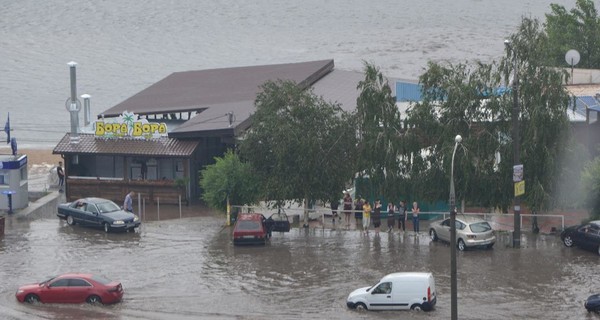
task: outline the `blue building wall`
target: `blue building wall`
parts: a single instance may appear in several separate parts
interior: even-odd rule
[[[403,82],[398,81],[396,84],[396,101],[398,102],[421,101],[421,85],[413,83]]]

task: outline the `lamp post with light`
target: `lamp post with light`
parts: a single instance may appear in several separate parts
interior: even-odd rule
[[[454,161],[457,148],[462,141],[462,137],[458,134],[455,138],[455,144],[452,156],[451,168],[450,191],[450,232],[451,254],[451,320],[458,320],[457,313],[457,272],[456,249],[456,213],[454,179]]]

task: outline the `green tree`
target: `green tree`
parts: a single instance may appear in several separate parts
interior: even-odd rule
[[[204,169],[200,171],[200,185],[203,190],[202,199],[207,203],[209,207],[225,211],[228,197],[231,204],[243,205],[256,203],[259,197],[258,180],[250,165],[241,161],[236,153],[230,150],[228,150],[223,157],[215,157],[216,162],[211,165],[207,165]]]
[[[568,134],[568,121],[566,112],[569,96],[562,84],[563,72],[545,67],[543,62],[545,37],[537,20],[524,18],[517,32],[510,36],[511,48],[505,58],[498,64],[444,64],[430,63],[427,70],[420,78],[423,89],[423,100],[412,107],[408,114],[405,138],[407,147],[405,157],[411,160],[408,167],[410,183],[418,195],[430,200],[444,199],[448,198],[451,159],[455,135],[460,134],[463,138],[462,147],[457,153],[455,164],[455,180],[457,197],[477,205],[507,209],[512,201],[514,191],[512,179],[514,149],[512,138],[513,90],[503,94],[498,89],[505,86],[514,73],[515,66],[518,80],[518,92],[521,162],[524,166],[526,186],[525,201],[534,212],[548,208],[555,188],[556,173],[558,169],[557,158],[563,151]],[[499,154],[502,161],[497,162]]]
[[[565,55],[568,50],[575,49],[579,51],[581,59],[577,66],[581,68],[600,68],[600,18],[592,0],[577,0],[576,7],[568,11],[562,6],[558,4],[551,4],[551,13],[546,15],[545,29],[548,39],[546,53],[548,58],[547,63],[552,66],[562,67],[570,65],[565,60]]]
[[[397,201],[396,197],[402,193],[400,181],[403,174],[403,167],[401,153],[402,143],[400,136],[402,131],[400,113],[396,107],[395,100],[388,82],[374,65],[365,62],[365,79],[359,83],[357,87],[361,92],[357,100],[357,119],[358,127],[357,164],[359,175],[368,176],[376,194],[371,196],[382,196],[387,199]]]
[[[304,90],[291,81],[269,81],[264,84],[255,102],[256,110],[252,117],[252,127],[240,144],[241,156],[249,162],[260,177],[265,199],[281,202],[288,200],[293,200],[307,204],[316,200],[328,201],[340,198],[346,183],[352,179],[355,169],[352,155],[355,145],[355,130],[350,116],[336,104],[327,102],[321,97],[316,96],[310,89]],[[308,213],[305,209],[304,222],[308,222]]]
[[[591,220],[595,220],[600,219],[600,158],[596,158],[586,165],[582,173],[582,179],[583,189],[587,191],[587,200],[588,204],[592,209],[590,214]]]

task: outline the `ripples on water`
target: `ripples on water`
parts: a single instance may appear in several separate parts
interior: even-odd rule
[[[91,93],[92,114],[97,115],[173,72],[239,66],[307,61],[333,58],[339,69],[362,71],[364,60],[374,63],[388,76],[414,80],[421,74],[429,60],[461,62],[471,60],[491,61],[502,56],[504,48],[503,40],[517,28],[522,16],[543,17],[549,10],[549,3],[559,2],[569,9],[574,7],[575,0],[515,0],[493,1],[463,0],[452,1],[422,0],[397,1],[393,0],[371,1],[364,0],[248,1],[226,0],[222,1],[184,0],[174,2],[157,0],[141,1],[44,1],[4,1],[0,16],[0,123],[4,123],[7,111],[11,112],[13,134],[23,146],[54,146],[69,128],[69,115],[63,104],[70,94],[68,61],[78,61],[78,94]]]
[[[315,318],[338,319],[368,318],[385,319],[437,319],[450,318],[449,246],[443,243],[432,243],[424,232],[419,236],[382,233],[380,237],[366,237],[353,230],[292,229],[290,233],[276,233],[267,246],[234,247],[231,243],[231,230],[221,228],[222,221],[210,217],[145,223],[138,233],[106,234],[99,230],[70,226],[55,219],[45,219],[28,222],[8,218],[7,234],[0,242],[0,313],[7,319],[193,319],[201,318],[244,319],[298,319]],[[494,250],[477,250],[458,253],[459,299],[459,314],[461,319],[567,319],[583,318],[586,314],[582,306],[583,300],[600,286],[598,274],[598,256],[592,253],[562,246],[557,236],[541,235],[523,239],[524,248],[516,250],[510,248],[511,235],[502,233]],[[431,313],[397,312],[380,312],[364,314],[345,308],[345,300],[350,291],[360,287],[373,285],[385,274],[399,271],[432,271],[436,279],[438,298],[438,308]],[[46,276],[69,271],[95,272],[122,282],[125,290],[124,302],[112,306],[64,305],[44,305],[34,306],[16,303],[14,292],[19,285],[43,280]]]

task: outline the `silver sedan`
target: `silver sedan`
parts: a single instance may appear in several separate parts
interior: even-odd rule
[[[492,248],[496,239],[493,229],[488,222],[482,219],[473,217],[456,217],[456,242],[457,248],[461,251],[471,247],[479,247]],[[450,218],[437,221],[431,223],[429,233],[430,237],[433,241],[442,240],[450,243]]]

